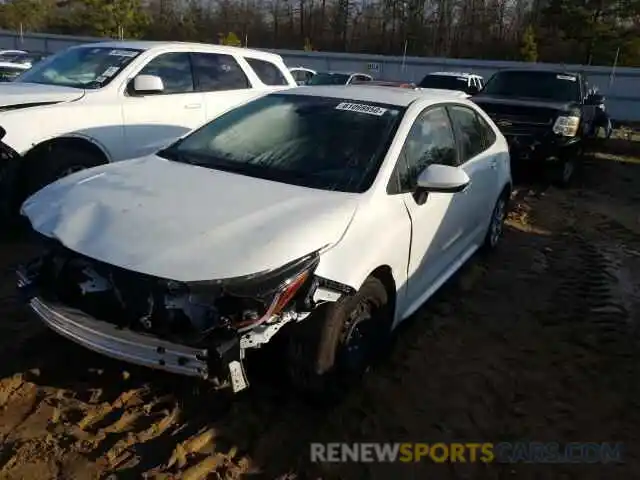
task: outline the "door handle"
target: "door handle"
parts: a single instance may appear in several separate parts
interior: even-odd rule
[[[183,107],[186,109],[196,109],[201,108],[202,104],[198,103],[193,103],[195,104],[188,104]]]

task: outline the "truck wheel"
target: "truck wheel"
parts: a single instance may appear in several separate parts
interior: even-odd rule
[[[85,149],[73,149],[66,146],[57,147],[53,146],[45,152],[32,159],[26,172],[25,183],[25,199],[32,194],[49,184],[72,173],[89,168],[104,164],[105,160],[92,152]]]
[[[382,282],[376,278],[370,276],[364,283],[358,292],[335,303],[328,303],[320,306],[311,316],[294,327],[288,338],[287,359],[289,363],[289,374],[294,387],[314,402],[330,403],[342,397],[353,384],[357,383],[367,370],[390,336],[390,329],[393,317],[388,300],[388,294]]]
[[[561,161],[556,167],[556,171],[554,177],[554,182],[558,187],[565,188],[569,186],[574,175],[576,166],[576,161],[572,158]]]
[[[581,166],[585,156],[585,148],[584,144],[581,144],[575,153],[564,158],[551,167],[551,183],[560,188],[567,188],[571,183],[575,176],[577,169]]]

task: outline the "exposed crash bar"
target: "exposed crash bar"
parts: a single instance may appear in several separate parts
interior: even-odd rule
[[[87,348],[110,357],[139,365],[162,370],[178,374],[207,378],[208,374],[208,368],[206,360],[207,350],[183,346],[119,328],[109,324],[95,320],[79,311],[51,305],[40,298],[34,297],[29,302],[29,306],[44,323],[53,330],[71,340]]]

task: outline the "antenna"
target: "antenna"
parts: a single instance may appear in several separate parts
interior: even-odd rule
[[[619,56],[620,48],[621,47],[618,47],[616,53],[614,61],[610,75],[609,83],[609,87],[610,89],[612,85],[614,80],[616,70]]]
[[[407,43],[408,43],[407,39],[405,39],[403,51],[403,54],[401,67],[401,71],[403,74],[405,70],[405,66],[407,47]]]

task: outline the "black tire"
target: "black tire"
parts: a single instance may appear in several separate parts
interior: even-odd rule
[[[551,177],[550,179],[552,184],[560,188],[565,188],[569,187],[574,177],[577,166],[577,161],[574,157],[559,161],[551,167]]]
[[[497,200],[492,211],[491,217],[488,229],[481,249],[486,252],[490,252],[496,249],[503,234],[505,221],[508,213],[509,195],[508,191],[505,190]]]
[[[104,159],[88,149],[76,149],[65,146],[54,146],[49,147],[43,152],[35,155],[31,160],[26,170],[24,180],[24,199],[39,190],[45,186],[71,173],[104,164]]]
[[[329,303],[322,305],[308,318],[304,320],[291,331],[288,338],[287,357],[289,365],[289,375],[294,387],[304,396],[316,403],[323,404],[330,404],[342,398],[349,390],[350,386],[358,383],[389,339],[393,313],[389,307],[388,294],[382,282],[374,277],[370,277],[364,283],[358,292],[335,303]]]

